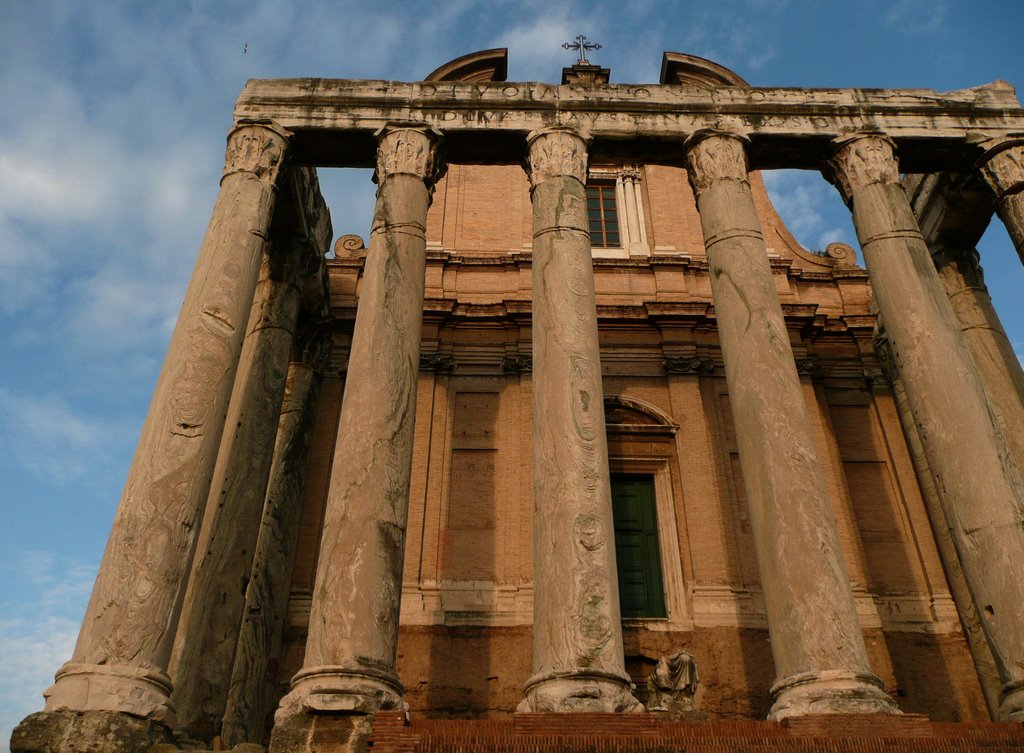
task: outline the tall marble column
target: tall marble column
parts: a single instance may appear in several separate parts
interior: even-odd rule
[[[193,738],[209,741],[220,732],[230,678],[263,509],[290,356],[302,298],[302,285],[317,259],[310,242],[283,229],[266,254],[241,353],[239,367],[225,421],[226,430],[221,443],[170,666],[175,688],[172,697],[177,709],[179,731]]]
[[[714,302],[730,400],[777,675],[771,719],[814,713],[892,713],[897,710],[870,667],[809,417],[751,192],[743,137],[731,133],[698,132],[686,144],[690,178],[696,196],[709,264]]]
[[[961,336],[960,327],[936,273],[906,195],[900,185],[894,143],[879,134],[858,134],[841,141],[830,164],[831,176],[851,209],[876,301],[889,338],[893,361],[899,374],[930,466],[963,570],[1004,683],[999,715],[1004,719],[1024,721],[1024,485],[1005,438],[989,406],[980,377]]]
[[[312,602],[304,664],[277,712],[272,750],[290,750],[291,740],[308,740],[309,730],[319,725],[315,717],[402,707],[402,688],[395,671],[405,532],[408,506],[425,275],[425,225],[432,189],[439,172],[439,135],[427,128],[395,125],[378,131],[376,180],[379,187],[356,320]]]
[[[1018,465],[1024,460],[1024,371],[996,311],[986,286],[978,252],[974,248],[954,247],[944,244],[932,250],[932,258],[959,324],[965,342],[984,386],[986,395]]]
[[[105,752],[145,750],[145,741],[163,741],[176,721],[167,669],[195,544],[210,485],[226,412],[275,203],[276,183],[291,135],[271,122],[242,121],[230,132],[220,192],[163,365],[71,661],[58,670],[55,684],[46,691],[46,711],[28,717],[12,737],[12,751],[62,751],[79,738],[102,737]]]
[[[599,350],[595,293],[586,205],[587,148],[584,138],[569,129],[550,129],[529,134],[527,162],[533,210],[533,453],[534,475],[534,674],[527,682],[519,712],[597,712],[642,711],[642,705],[631,695],[631,682],[624,665]]]
[[[1024,138],[1009,138],[990,145],[980,161],[980,169],[981,175],[994,192],[997,200],[996,211],[1005,225],[1020,258],[1024,263]]]
[[[278,652],[287,610],[294,552],[297,541],[306,463],[321,372],[326,368],[330,339],[326,331],[322,330],[301,350],[301,359],[290,363],[277,432],[272,465],[250,579],[245,593],[245,608],[237,642],[220,739],[227,749],[242,743],[262,743],[268,702],[267,673],[269,665]]]

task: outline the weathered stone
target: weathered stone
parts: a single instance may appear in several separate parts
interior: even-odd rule
[[[47,692],[46,712],[71,711],[122,712],[173,727],[175,720],[166,673],[187,578],[223,428],[222,419],[227,406],[275,200],[275,185],[290,134],[270,123],[241,123],[230,133],[220,194],[173,334],[80,633],[73,658],[58,671],[56,682]]]
[[[631,682],[624,668],[616,565],[593,274],[586,210],[587,153],[585,139],[570,130],[554,129],[530,134],[528,162],[533,208],[533,358],[534,572],[545,574],[534,583],[534,676],[528,681],[520,712],[587,712],[642,711],[642,706],[630,693]]]
[[[1024,550],[1024,484],[1004,436],[988,404],[983,385],[960,332],[960,326],[944,292],[906,196],[899,184],[899,170],[892,141],[876,134],[860,134],[841,141],[831,165],[832,175],[845,200],[849,203],[882,320],[890,340],[892,354],[931,469],[965,575],[1005,685],[999,712],[1003,719],[1024,720],[1024,560],[1018,554]]]
[[[777,674],[771,718],[817,713],[896,712],[895,705],[881,689],[881,682],[871,671],[828,499],[825,482],[783,314],[774,285],[764,243],[751,194],[743,138],[730,133],[708,132],[697,135],[688,145],[687,157],[706,247],[733,418]]]
[[[342,411],[314,591],[303,669],[293,677],[291,693],[283,699],[276,716],[279,727],[288,717],[370,711],[401,706],[402,687],[394,671],[409,490],[424,289],[425,225],[431,190],[438,173],[438,142],[434,133],[422,128],[398,126],[384,129],[379,135],[376,179],[380,185],[348,369],[348,386]]]
[[[164,724],[123,713],[104,711],[80,711],[62,710],[38,712],[27,717],[13,731],[10,743],[11,753],[139,753],[155,746],[167,746],[173,750],[178,750],[169,729]]]
[[[981,160],[980,173],[996,195],[997,212],[1004,223],[1022,261],[1024,261],[1024,140],[1017,138],[1002,139],[998,137],[985,145],[989,147]]]
[[[328,341],[322,331],[313,346],[306,349],[309,361],[291,362],[277,432],[274,455],[251,576],[246,592],[245,610],[240,630],[221,733],[226,745],[263,739],[269,702],[267,690],[267,672],[272,659],[277,655],[286,614],[307,457],[324,354]]]
[[[264,258],[225,424],[227,428],[221,444],[170,668],[175,686],[172,698],[177,708],[178,728],[190,736],[211,740],[220,730],[263,508],[293,338],[301,303],[301,289],[312,252],[304,238],[274,237]]]

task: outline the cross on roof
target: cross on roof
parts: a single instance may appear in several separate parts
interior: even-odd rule
[[[576,65],[591,65],[586,57],[587,50],[601,50],[602,44],[589,42],[586,36],[581,34],[576,36],[574,41],[563,43],[562,47],[567,50],[571,50],[578,51],[579,56]]]

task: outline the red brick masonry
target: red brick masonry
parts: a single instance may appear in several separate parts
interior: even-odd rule
[[[652,715],[572,714],[524,714],[509,720],[406,719],[402,712],[377,713],[370,745],[372,753],[602,753],[658,753],[663,750],[678,753],[812,753],[972,753],[976,751],[1024,751],[1024,725],[979,722],[935,723],[920,715],[886,716],[817,716],[777,722],[759,721],[724,721],[692,722],[664,721]]]

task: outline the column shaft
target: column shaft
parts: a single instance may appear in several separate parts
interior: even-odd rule
[[[983,387],[917,225],[908,200],[899,182],[893,143],[878,135],[859,135],[841,143],[831,164],[836,182],[851,208],[877,304],[890,341],[894,364],[900,376],[935,481],[968,584],[1005,685],[1000,714],[1007,719],[1024,719],[1024,532],[1024,485],[1002,432],[991,411]]]
[[[771,719],[811,713],[895,712],[895,708],[870,668],[808,414],[751,193],[743,144],[739,137],[727,134],[698,134],[687,154],[709,261],[712,288],[732,412],[777,675]]]
[[[288,602],[307,458],[322,365],[325,338],[308,351],[310,362],[300,361],[290,363],[275,445],[273,461],[250,580],[246,591],[245,608],[234,659],[221,735],[223,746],[230,748],[243,743],[262,743],[269,700],[267,685],[268,666],[278,653]]]
[[[166,673],[198,530],[208,494],[226,411],[275,201],[275,185],[290,133],[265,123],[242,123],[229,134],[225,171],[217,201],[147,415],[72,659],[58,671],[56,682],[47,692],[46,711],[119,712],[143,725],[147,720],[171,728],[176,721]],[[51,718],[49,726],[57,735],[59,724]],[[108,740],[106,749],[116,750],[116,742]]]
[[[225,424],[226,430],[221,444],[171,662],[179,729],[189,736],[209,741],[220,732],[237,641],[263,508],[295,328],[301,303],[302,268],[313,253],[305,241],[283,236],[273,241],[263,263]]]
[[[931,255],[942,283],[992,408],[1018,465],[1024,457],[1024,372],[994,307],[985,284],[977,252],[973,249],[957,249],[945,248]]]
[[[437,164],[437,137],[426,128],[394,127],[383,128],[379,135],[376,178],[380,184],[356,320],[313,594],[304,665],[292,680],[292,689],[276,714],[282,742],[292,729],[307,729],[316,722],[310,715],[370,711],[401,706],[402,688],[395,671],[405,532],[408,504],[424,290],[426,217]]]
[[[530,134],[528,158],[533,209],[533,452],[534,474],[534,676],[528,681],[520,712],[640,711],[643,707],[633,698],[624,665],[602,389],[594,282],[586,210],[586,142],[574,132],[553,129]]]

